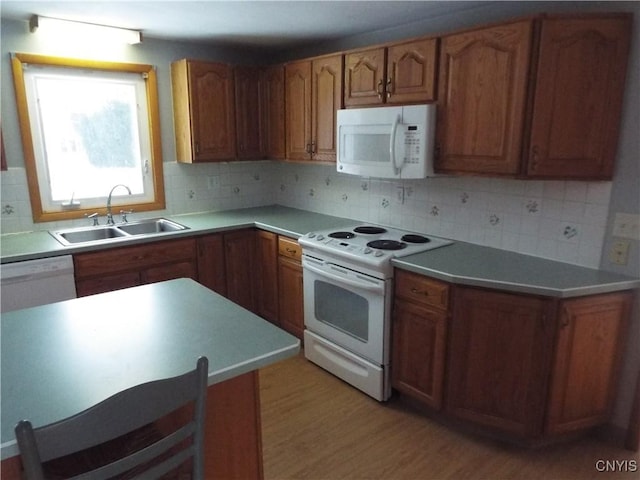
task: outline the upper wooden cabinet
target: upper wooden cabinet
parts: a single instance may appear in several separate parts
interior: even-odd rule
[[[427,38],[388,46],[348,53],[345,57],[345,67],[344,80],[345,84],[344,103],[346,107],[370,105],[414,103],[435,101],[436,95],[436,78],[437,38]]]
[[[474,30],[444,37],[441,43],[436,171],[447,173],[469,173],[552,178],[601,179],[612,178],[630,37],[631,16],[625,14],[572,17],[548,17]]]
[[[235,159],[236,155],[234,84],[233,68],[225,64],[182,59],[171,64],[171,71],[175,134],[177,161],[186,163]]]
[[[631,28],[631,17],[626,15],[612,17],[558,18],[544,19],[542,23],[531,126],[531,136],[526,168],[527,175],[538,177],[612,178],[618,141]]]
[[[263,128],[264,123],[263,92],[264,87],[261,67],[234,67],[234,74],[236,132],[236,150],[238,159],[264,159],[265,145],[262,134],[266,133]]]
[[[437,136],[437,146],[436,169],[443,172],[471,172],[505,174],[518,174],[523,143],[525,110],[533,27],[533,21],[523,21],[444,37],[441,42]]]
[[[264,69],[262,73],[262,101],[263,113],[262,134],[264,145],[264,153],[268,158],[275,159],[284,159],[286,155],[285,140],[285,70],[283,65],[276,65]]]
[[[285,68],[286,88],[286,158],[292,160],[309,160],[335,162],[336,156],[336,112],[342,107],[342,84],[343,56],[339,54],[286,64]]]

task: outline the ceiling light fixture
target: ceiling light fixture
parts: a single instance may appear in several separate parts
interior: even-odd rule
[[[72,21],[33,15],[29,23],[31,32],[50,33],[57,36],[62,36],[73,37],[77,41],[122,42],[120,43],[136,44],[142,42],[142,34],[138,31],[115,27]]]

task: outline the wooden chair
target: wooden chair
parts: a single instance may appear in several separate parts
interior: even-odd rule
[[[71,478],[93,480],[105,479],[125,473],[134,478],[148,479],[157,478],[174,470],[191,458],[192,464],[192,478],[203,479],[203,463],[204,421],[206,405],[208,362],[207,357],[200,357],[196,369],[179,376],[138,385],[118,393],[78,414],[50,425],[34,428],[28,420],[22,420],[14,428],[27,480],[39,480],[45,478],[43,463],[100,445],[145,427],[190,402],[195,402],[193,417],[178,429],[164,436],[158,433],[151,444],[102,466],[97,467]]]

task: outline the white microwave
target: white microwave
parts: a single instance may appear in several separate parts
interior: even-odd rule
[[[414,179],[434,176],[433,165],[436,108],[434,104],[366,108],[358,109],[342,109],[337,112],[337,171],[341,173],[380,178]]]

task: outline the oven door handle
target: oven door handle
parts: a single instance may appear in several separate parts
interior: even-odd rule
[[[320,268],[311,265],[310,263],[303,260],[303,268],[308,270],[320,276],[331,279],[341,284],[350,286],[370,291],[377,292],[384,292],[384,285],[374,285],[356,281],[351,279],[342,277],[328,272]]]

